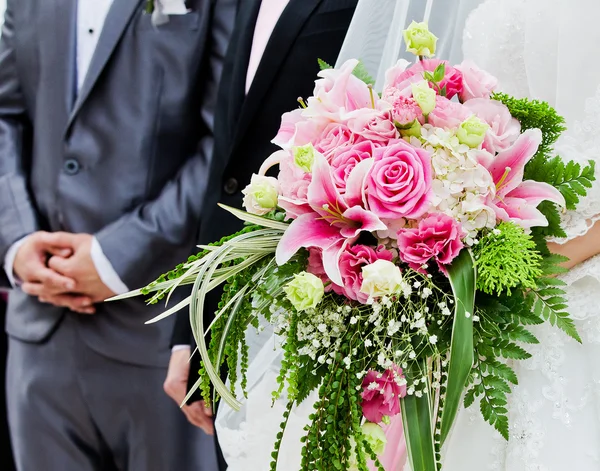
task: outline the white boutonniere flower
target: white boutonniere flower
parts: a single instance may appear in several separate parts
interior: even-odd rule
[[[152,25],[159,26],[169,22],[169,15],[183,15],[188,13],[188,10],[185,4],[185,0],[148,0],[147,2],[146,11],[152,14]]]

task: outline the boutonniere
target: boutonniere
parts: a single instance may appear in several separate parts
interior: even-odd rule
[[[153,15],[151,19],[153,25],[158,26],[169,22],[169,15],[182,15],[188,13],[189,11],[186,6],[185,0],[146,0],[146,4],[145,9],[146,13]]]

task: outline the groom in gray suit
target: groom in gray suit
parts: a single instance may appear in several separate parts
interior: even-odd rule
[[[170,322],[147,326],[143,323],[160,312],[161,306],[147,308],[141,300],[97,304],[116,293],[143,286],[194,252],[211,148],[214,93],[234,16],[235,0],[162,0],[162,13],[168,15],[168,22],[154,25],[145,10],[145,0],[8,0],[0,50],[0,266],[0,287],[12,287],[5,326],[10,337],[7,382],[9,417],[18,470],[23,471],[88,471],[104,470],[161,471],[204,470],[198,456],[203,447],[173,403],[163,394],[162,387],[170,354]],[[204,417],[189,405],[185,415]]]

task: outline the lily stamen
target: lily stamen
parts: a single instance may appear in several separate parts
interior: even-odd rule
[[[501,178],[496,185],[496,190],[499,191],[505,182],[505,181],[512,170],[510,167],[506,167],[505,170],[505,172]]]

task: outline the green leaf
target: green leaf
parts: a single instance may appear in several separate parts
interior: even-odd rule
[[[401,408],[407,449],[412,471],[437,471],[434,440],[432,426],[432,420],[430,399],[428,394],[424,394],[420,399],[414,395],[408,395],[401,399]]]
[[[518,384],[518,379],[516,373],[507,365],[499,361],[490,359],[485,362],[488,367],[490,372],[495,375],[506,380],[513,384]]]
[[[318,63],[321,71],[322,70],[333,69],[333,66],[332,66],[326,62],[319,58],[318,61]]]
[[[272,220],[264,217],[251,214],[245,211],[234,208],[223,204],[219,204],[219,206],[232,214],[242,221],[268,228],[273,229],[278,229],[284,231],[289,227],[289,224]]]
[[[515,341],[531,344],[539,344],[539,340],[529,331],[525,327],[521,326],[515,326],[511,328],[507,328],[504,334],[504,337],[510,340]]]
[[[507,340],[502,340],[498,339],[494,345],[493,350],[495,355],[501,357],[508,359],[523,360],[531,358],[531,354],[518,345]]]
[[[430,82],[436,82],[434,75],[429,72],[430,71],[425,71],[423,74],[425,80],[429,81]]]
[[[361,80],[368,85],[375,86],[375,79],[370,75],[363,62],[359,61],[357,65],[353,71],[353,75]]]
[[[440,63],[436,68],[433,75],[433,80],[436,84],[440,82],[444,79],[445,75],[445,65],[444,63]]]
[[[464,408],[468,408],[474,403],[475,399],[475,393],[476,389],[475,388],[471,388],[465,395],[464,400]]]
[[[469,374],[472,368],[474,360],[473,331],[473,318],[476,287],[476,273],[475,264],[470,250],[464,249],[454,260],[448,270],[448,274],[455,300],[455,307],[448,373],[447,388],[441,422],[441,438],[442,444],[448,436],[458,411]]]

